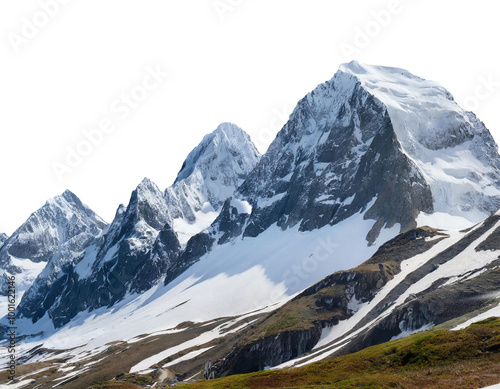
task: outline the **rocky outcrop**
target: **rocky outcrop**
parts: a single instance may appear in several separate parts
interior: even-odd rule
[[[297,357],[311,350],[321,337],[322,329],[321,325],[317,324],[306,330],[284,331],[272,336],[263,338],[251,343],[247,344],[240,348],[236,347],[227,355],[223,359],[216,362],[212,368],[216,377],[220,377],[233,374],[241,374],[251,372],[260,371]]]
[[[8,237],[9,236],[4,233],[0,233],[0,249],[2,245],[7,241]]]

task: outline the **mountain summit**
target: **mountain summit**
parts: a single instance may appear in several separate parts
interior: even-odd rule
[[[88,207],[82,203],[78,197],[67,189],[65,192],[49,200],[39,209],[30,216],[23,225],[16,230],[0,247],[0,271],[16,275],[16,287],[20,294],[27,290],[38,275],[45,267],[48,261],[60,262],[64,256],[69,261],[75,260],[88,244],[101,234],[107,224]]]
[[[248,135],[239,127],[231,123],[222,123],[211,133],[205,136],[200,144],[189,153],[173,185],[165,190],[165,196],[174,227],[182,244],[186,243],[189,238],[210,225],[218,214],[225,200],[231,196],[258,162],[260,155]]]
[[[8,237],[9,236],[4,233],[0,233],[0,248],[3,244],[8,238]]]
[[[490,133],[472,112],[466,112],[455,102],[451,94],[436,82],[422,79],[402,69],[361,64],[355,61],[340,66],[340,72],[353,76],[372,95],[384,104],[403,152],[411,158],[429,185],[432,193],[434,212],[444,213],[463,218],[471,222],[478,222],[482,220],[500,207],[500,160],[498,156],[497,147]],[[439,221],[434,217],[434,224]]]

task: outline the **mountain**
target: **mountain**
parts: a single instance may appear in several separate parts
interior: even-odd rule
[[[354,372],[359,375],[366,367],[362,360],[379,361],[380,366],[368,366],[376,372],[381,369],[400,374],[413,366],[421,371],[414,371],[409,375],[419,382],[425,378],[442,379],[444,367],[457,379],[457,361],[467,362],[478,368],[487,364],[488,369],[498,365],[498,320],[483,320],[500,315],[499,295],[500,291],[500,212],[475,226],[463,231],[448,231],[422,227],[403,233],[382,245],[370,259],[356,268],[334,273],[301,293],[284,305],[235,317],[222,317],[204,322],[186,322],[179,326],[151,327],[151,321],[172,323],[172,316],[184,313],[166,299],[147,305],[158,290],[139,301],[129,301],[116,311],[123,313],[101,313],[102,318],[93,324],[91,317],[79,317],[85,323],[73,324],[43,341],[33,341],[25,346],[26,370],[22,378],[29,379],[39,373],[39,363],[47,352],[54,360],[54,368],[26,387],[62,382],[78,388],[113,379],[122,384],[144,382],[149,384],[202,379],[208,360],[209,371],[215,377],[275,368],[273,373],[290,380],[290,373],[299,381],[301,372],[307,372],[312,384],[319,382],[313,375],[324,371],[326,365],[351,379]],[[113,332],[106,331],[106,344],[94,343],[103,329],[102,324],[113,326]],[[282,386],[269,377],[269,370],[257,386]],[[86,340],[90,343],[65,352],[60,351],[61,343],[69,349],[74,346],[75,336],[78,341]],[[234,376],[223,381],[214,381],[211,387],[237,382]],[[130,337],[134,326],[142,323],[140,335]],[[498,378],[498,371],[489,371],[487,383]],[[437,329],[405,338],[415,332],[433,329]],[[191,317],[199,317],[200,311],[191,311]],[[359,377],[372,382],[373,375]],[[376,348],[365,348],[391,341]],[[351,361],[345,368],[343,361]],[[476,376],[485,377],[481,371]]]
[[[416,227],[418,217],[440,228],[438,216],[426,218],[425,214],[446,214],[448,218],[464,219],[465,225],[482,220],[500,207],[500,160],[495,142],[486,128],[473,114],[462,110],[454,101],[451,95],[437,83],[421,79],[402,69],[372,66],[352,62],[342,66],[331,80],[319,86],[299,102],[288,121],[256,168],[238,190],[235,197],[249,202],[253,209],[242,236],[256,236],[273,224],[286,228],[299,224],[302,232],[342,221],[363,209],[367,209],[365,217],[376,221],[367,238],[371,244],[382,228],[400,224],[400,232]]]
[[[278,227],[283,231],[295,228],[302,232],[338,225],[361,213],[364,220],[373,221],[368,229],[364,226],[357,230],[366,234],[354,247],[362,246],[365,236],[368,244],[376,246],[399,233],[426,224],[442,228],[465,228],[486,218],[500,207],[500,157],[491,134],[473,114],[460,108],[446,90],[436,82],[424,80],[402,69],[367,65],[352,62],[342,66],[332,79],[320,85],[300,100],[289,119],[258,163],[235,193],[231,201],[226,201],[219,216],[210,229],[196,236],[188,243],[182,259],[175,264],[179,267],[165,278],[166,284],[216,246],[247,237],[257,237],[265,231]],[[349,267],[360,263],[373,252],[354,253],[339,251],[337,262],[347,262],[345,255],[351,256]],[[309,286],[304,282],[299,282],[303,288]]]
[[[18,298],[27,290],[38,275],[45,267],[48,261],[52,261],[56,274],[66,262],[76,261],[88,245],[99,235],[105,227],[105,222],[83,203],[72,192],[68,191],[47,201],[45,205],[31,215],[24,224],[15,231],[3,244],[0,248],[0,270],[4,274],[11,274],[16,275],[16,289],[18,293]]]
[[[8,237],[9,236],[4,233],[0,233],[0,248],[5,242],[6,240],[7,242]]]
[[[226,196],[232,194],[242,180],[245,173],[253,168],[259,156],[248,135],[236,126],[227,123],[221,125],[204,139],[188,156],[174,184],[163,193],[153,182],[145,178],[132,193],[128,206],[120,206],[113,221],[99,240],[88,246],[81,258],[65,268],[64,275],[58,273],[57,282],[52,282],[50,288],[45,287],[47,278],[53,278],[52,265],[47,267],[36,284],[21,302],[18,310],[22,316],[36,322],[47,313],[56,328],[65,324],[80,312],[113,305],[130,294],[138,294],[146,291],[162,280],[167,271],[174,265],[181,250],[180,236],[186,239],[189,235],[199,233],[217,214]]]
[[[122,206],[118,208],[115,218],[100,238],[87,246],[76,261],[66,261],[66,266],[61,273],[54,261],[50,261],[21,302],[18,311],[24,317],[37,321],[47,312],[56,326],[62,322],[66,322],[78,312],[90,308],[95,308],[112,304],[125,295],[129,291],[143,291],[150,287],[157,281],[168,262],[169,256],[164,256],[160,259],[151,251],[158,240],[158,249],[162,241],[171,237],[172,241],[169,250],[175,251],[177,241],[168,223],[169,218],[163,194],[154,183],[145,178],[132,193],[129,204],[126,208]],[[66,300],[60,298],[61,294],[66,295]],[[53,280],[48,284],[47,279]]]
[[[494,245],[498,215],[491,216],[500,206],[500,157],[490,133],[473,114],[462,110],[442,87],[401,69],[363,65],[353,62],[342,66],[332,79],[320,85],[298,102],[288,121],[263,156],[249,159],[257,164],[235,172],[237,161],[249,160],[229,152],[232,136],[237,145],[248,144],[235,128],[232,134],[224,124],[188,156],[172,189],[163,193],[147,179],[135,190],[127,207],[120,207],[113,222],[102,235],[46,294],[30,304],[43,309],[22,311],[29,303],[23,298],[19,309],[25,316],[18,321],[19,336],[33,336],[18,350],[27,364],[43,361],[57,350],[58,370],[46,378],[81,387],[125,373],[152,379],[172,373],[182,380],[198,375],[206,365],[216,376],[277,366],[297,365],[360,349],[369,344],[450,320],[463,321],[480,317],[496,292],[498,248]],[[227,174],[237,191],[220,191],[230,197],[214,196],[213,183],[222,188]],[[459,303],[470,292],[475,303]]]
[[[231,196],[258,162],[260,155],[247,134],[242,129],[231,123],[222,123],[211,133],[205,136],[200,144],[190,152],[177,176],[174,184],[165,190],[165,196],[173,223],[173,227],[179,238],[181,244],[185,244],[194,235],[209,226],[217,216],[225,200]]]
[[[499,163],[497,147],[490,133],[472,112],[466,112],[456,104],[451,94],[436,82],[424,80],[402,69],[365,65],[353,62],[341,66],[340,71],[355,77],[367,91],[384,104],[390,117],[398,140],[404,153],[410,157],[431,188],[434,211],[438,216],[431,218],[421,215],[419,220],[432,221],[434,226],[444,228],[438,215],[449,214],[456,220],[451,224],[456,226],[460,218],[475,222],[481,221],[500,207],[499,198]]]

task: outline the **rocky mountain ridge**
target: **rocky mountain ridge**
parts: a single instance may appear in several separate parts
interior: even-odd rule
[[[163,192],[150,180],[145,178],[132,193],[128,206],[120,205],[113,221],[98,240],[86,246],[78,261],[66,261],[64,268],[50,262],[20,304],[18,311],[22,317],[37,321],[47,314],[56,327],[64,325],[80,312],[110,306],[123,299],[128,294],[142,293],[159,283],[175,262],[181,251],[180,237],[185,239],[205,228],[206,219],[215,218],[226,196],[234,191],[246,172],[252,169],[260,156],[246,133],[233,124],[224,123],[206,137],[188,156],[173,186]]]
[[[106,225],[104,221],[85,205],[72,192],[68,191],[47,201],[45,205],[31,215],[26,222],[13,233],[3,244],[0,248],[0,269],[4,275],[9,274],[16,275],[16,287],[20,295],[29,288],[37,276],[45,269],[48,262],[52,263],[53,272],[57,274],[66,263],[75,263],[79,260],[81,252],[101,234]]]

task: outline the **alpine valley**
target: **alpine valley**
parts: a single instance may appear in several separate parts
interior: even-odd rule
[[[473,113],[463,110],[444,87],[398,68],[366,65],[354,61],[341,66],[334,76],[301,99],[265,154],[261,156],[246,133],[234,124],[222,123],[187,156],[174,183],[163,191],[146,177],[131,194],[129,203],[118,207],[114,220],[108,225],[69,190],[51,199],[10,236],[0,233],[1,309],[7,314],[7,277],[15,275],[18,303],[16,312],[17,358],[16,379],[9,382],[7,370],[0,371],[0,383],[7,388],[112,388],[157,387],[216,379],[212,387],[275,387],[281,372],[292,378],[294,371],[309,372],[331,360],[340,362],[385,346],[383,356],[399,354],[422,330],[429,337],[459,334],[466,340],[480,332],[483,345],[454,366],[498,366],[500,325],[490,323],[480,331],[474,328],[485,319],[500,315],[500,156],[490,132]],[[418,369],[428,369],[427,377],[444,377],[443,366],[454,356],[442,357],[441,370],[433,367],[437,357],[412,364],[421,349],[413,345],[411,357],[397,359],[415,373],[404,382],[378,377],[378,387],[424,387],[416,378]],[[348,381],[340,374],[323,382],[313,378],[292,384],[296,387],[352,387],[364,383],[353,379],[353,367]],[[500,369],[489,368],[487,373],[461,382],[460,387],[480,387],[500,383]],[[217,378],[274,369],[240,382]],[[10,326],[6,316],[0,320],[0,331],[6,345]],[[9,354],[0,354],[1,364],[6,367]],[[437,381],[425,387],[444,387]]]

